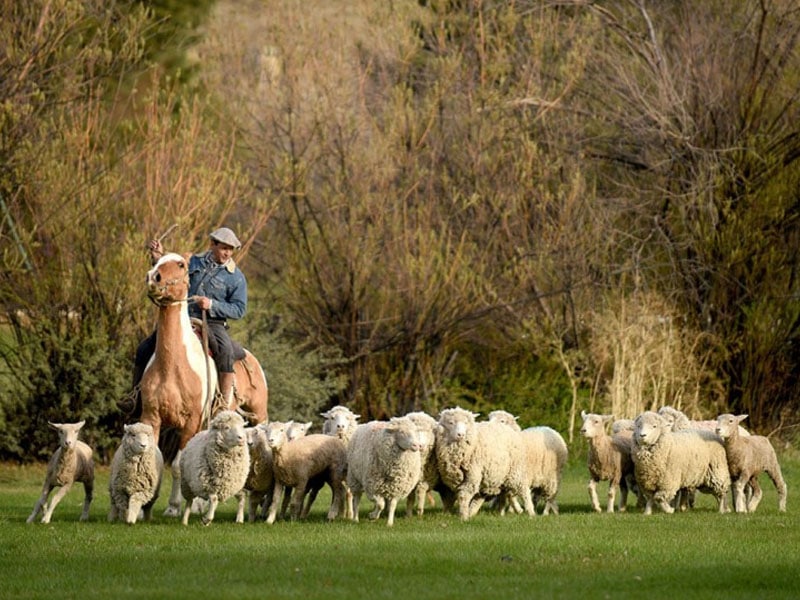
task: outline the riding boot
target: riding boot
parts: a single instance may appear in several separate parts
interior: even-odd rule
[[[220,372],[219,375],[218,387],[222,398],[222,409],[226,410],[231,408],[233,401],[233,394],[234,378],[235,376],[233,372]]]

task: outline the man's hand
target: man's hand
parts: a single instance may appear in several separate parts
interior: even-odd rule
[[[203,296],[196,296],[195,299],[195,304],[202,310],[207,310],[211,309],[212,301],[210,298]]]

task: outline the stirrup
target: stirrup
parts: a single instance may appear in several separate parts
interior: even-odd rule
[[[116,402],[118,409],[127,416],[132,415],[136,409],[137,405],[137,399],[139,398],[140,390],[140,385],[138,384],[124,396]]]

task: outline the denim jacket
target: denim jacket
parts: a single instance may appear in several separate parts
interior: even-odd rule
[[[244,274],[236,267],[235,262],[231,259],[224,264],[218,264],[212,259],[211,251],[204,254],[193,255],[190,260],[189,267],[189,295],[206,296],[213,301],[207,317],[216,320],[234,320],[242,318],[246,312],[247,302],[247,283]],[[190,316],[200,318],[202,312],[195,304],[189,304]]]

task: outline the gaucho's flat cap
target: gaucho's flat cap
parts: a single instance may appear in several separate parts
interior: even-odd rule
[[[221,243],[226,244],[238,250],[241,246],[240,241],[231,229],[226,227],[222,227],[215,230],[210,234],[210,238],[215,241]]]

